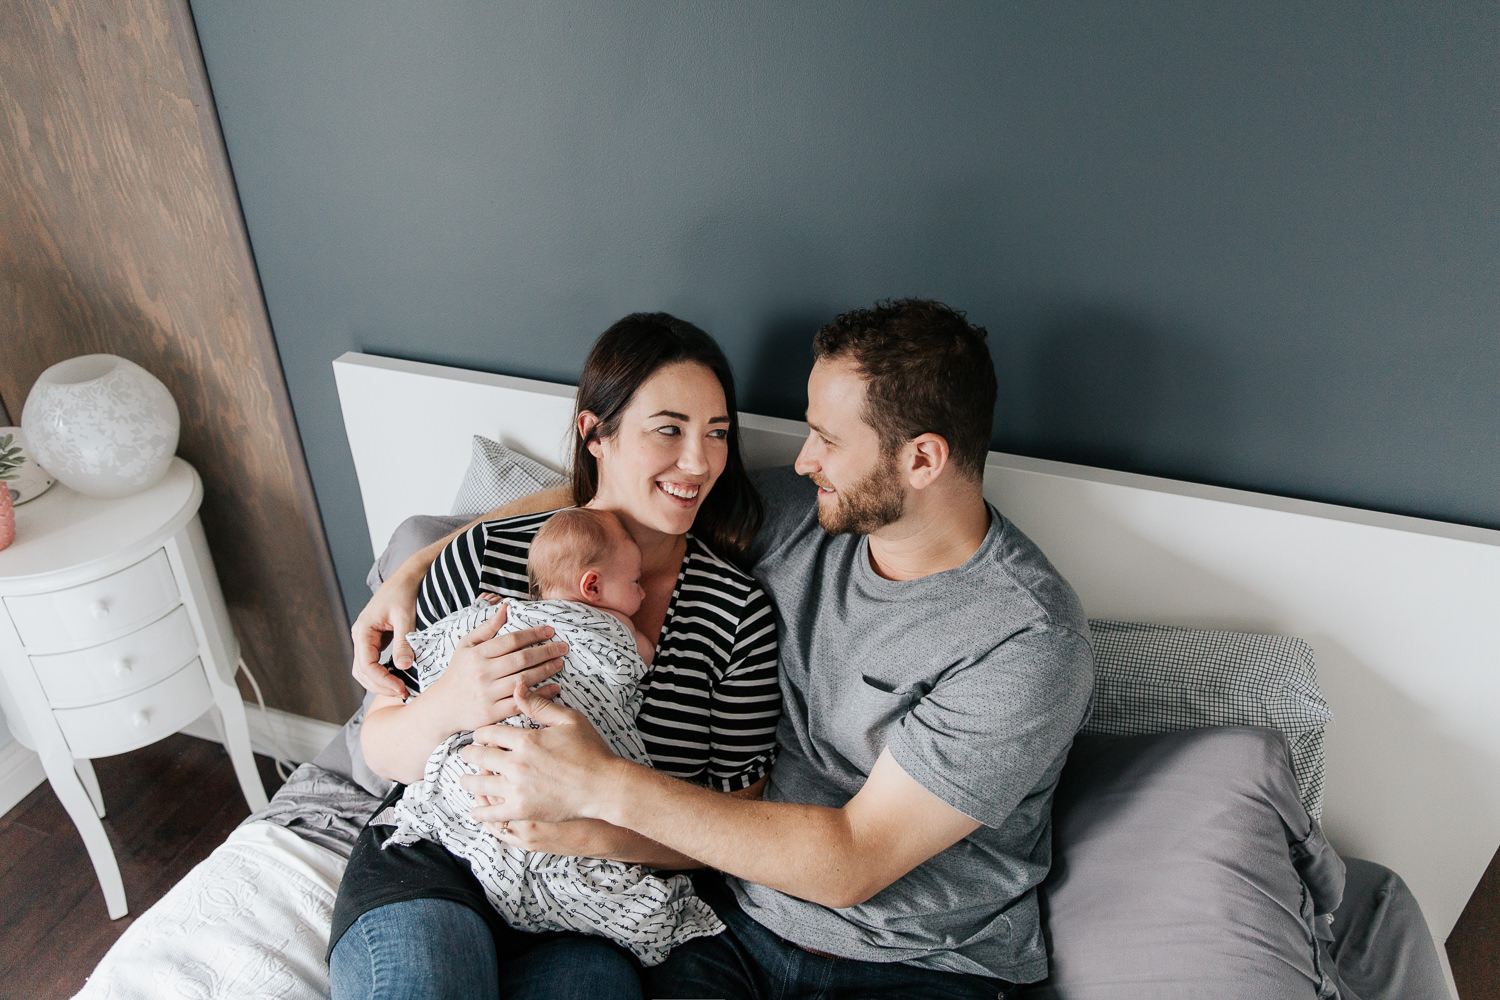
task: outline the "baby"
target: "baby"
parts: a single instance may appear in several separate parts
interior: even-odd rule
[[[460,786],[460,776],[477,772],[458,753],[474,736],[462,731],[438,746],[427,762],[423,780],[408,787],[399,801],[374,822],[397,827],[385,844],[430,840],[467,861],[491,903],[509,926],[523,931],[570,930],[606,936],[631,950],[645,966],[660,963],[676,944],[723,930],[717,916],[696,896],[686,875],[661,875],[639,864],[554,855],[507,846],[471,818],[475,798]],[[640,684],[654,648],[630,621],[643,599],[640,551],[613,513],[575,507],[554,514],[534,536],[527,563],[533,602],[504,601],[508,615],[501,632],[549,624],[569,647],[563,671],[552,679],[562,688],[556,700],[586,715],[618,756],[651,765],[635,723],[643,695]],[[459,640],[499,610],[482,599],[409,636],[421,688],[425,690],[447,666]],[[525,717],[513,717],[507,724],[527,726]]]

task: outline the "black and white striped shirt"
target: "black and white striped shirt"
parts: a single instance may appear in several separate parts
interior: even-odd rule
[[[645,696],[636,722],[651,760],[662,772],[727,792],[742,789],[765,777],[774,756],[774,735],[781,708],[775,616],[769,599],[753,578],[719,557],[689,532],[686,550],[650,670],[644,680]],[[479,523],[453,540],[438,557],[422,583],[417,606],[418,627],[424,629],[487,591],[523,600],[529,599],[526,565],[531,539],[552,512]]]

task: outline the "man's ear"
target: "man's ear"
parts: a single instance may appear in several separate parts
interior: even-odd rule
[[[938,479],[947,467],[950,457],[949,445],[945,438],[937,434],[928,432],[911,439],[903,449],[908,483],[915,489],[924,489]]]
[[[583,572],[579,581],[579,593],[590,601],[598,599],[600,592],[600,574],[596,571],[591,569]]]
[[[581,439],[586,441],[588,450],[596,459],[600,457],[602,446],[600,440],[596,437],[590,441],[589,434],[599,425],[599,420],[595,414],[590,411],[585,410],[580,412],[577,418],[577,430]]]

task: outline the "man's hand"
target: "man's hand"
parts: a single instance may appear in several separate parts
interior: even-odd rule
[[[829,907],[848,907],[865,901],[927,859],[972,833],[980,824],[937,797],[908,775],[884,749],[861,790],[841,808],[782,802],[746,801],[689,784],[614,756],[585,716],[519,689],[512,695],[524,714],[546,729],[493,726],[476,732],[476,743],[462,751],[464,758],[485,773],[464,776],[460,783],[481,802],[471,815],[494,831],[521,828],[521,820],[549,824],[596,818],[632,830],[679,853],[729,873]]]
[[[476,730],[475,743],[461,752],[464,759],[485,773],[465,776],[460,783],[482,803],[472,815],[481,824],[523,821],[554,823],[597,818],[588,811],[599,799],[598,789],[610,786],[620,768],[633,766],[614,755],[584,715],[541,697],[517,683],[511,695],[523,714],[546,728],[528,729],[498,724]]]
[[[837,909],[865,901],[927,859],[972,833],[979,825],[912,779],[884,749],[863,788],[841,808],[782,802],[744,800],[690,784],[613,756],[581,714],[516,692],[525,714],[548,727],[537,731],[499,725],[483,732],[483,739],[494,746],[471,746],[462,751],[466,760],[488,773],[465,776],[461,783],[483,802],[471,815],[494,831],[523,828],[519,821],[560,823],[594,817],[635,832],[684,856],[748,880]]]

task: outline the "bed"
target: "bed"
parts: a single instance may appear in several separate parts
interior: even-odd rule
[[[1101,667],[1091,731],[1079,738],[1058,796],[1055,870],[1044,891],[1054,975],[1027,996],[1070,998],[1184,996],[1454,996],[1441,947],[1500,841],[1500,736],[1489,717],[1500,697],[1491,626],[1500,585],[1500,532],[992,453],[985,472],[986,497],[1037,541],[1078,590],[1093,623]],[[325,750],[152,909],[139,916],[99,966],[79,997],[325,996],[327,922],[347,846],[382,786],[358,757],[358,714]],[[333,365],[376,561],[371,575],[447,528],[458,496],[477,507],[565,466],[572,387],[349,353]],[[806,429],[798,422],[744,414],[744,449],[750,466],[790,462]],[[393,476],[389,455],[422,453],[424,475]]]

